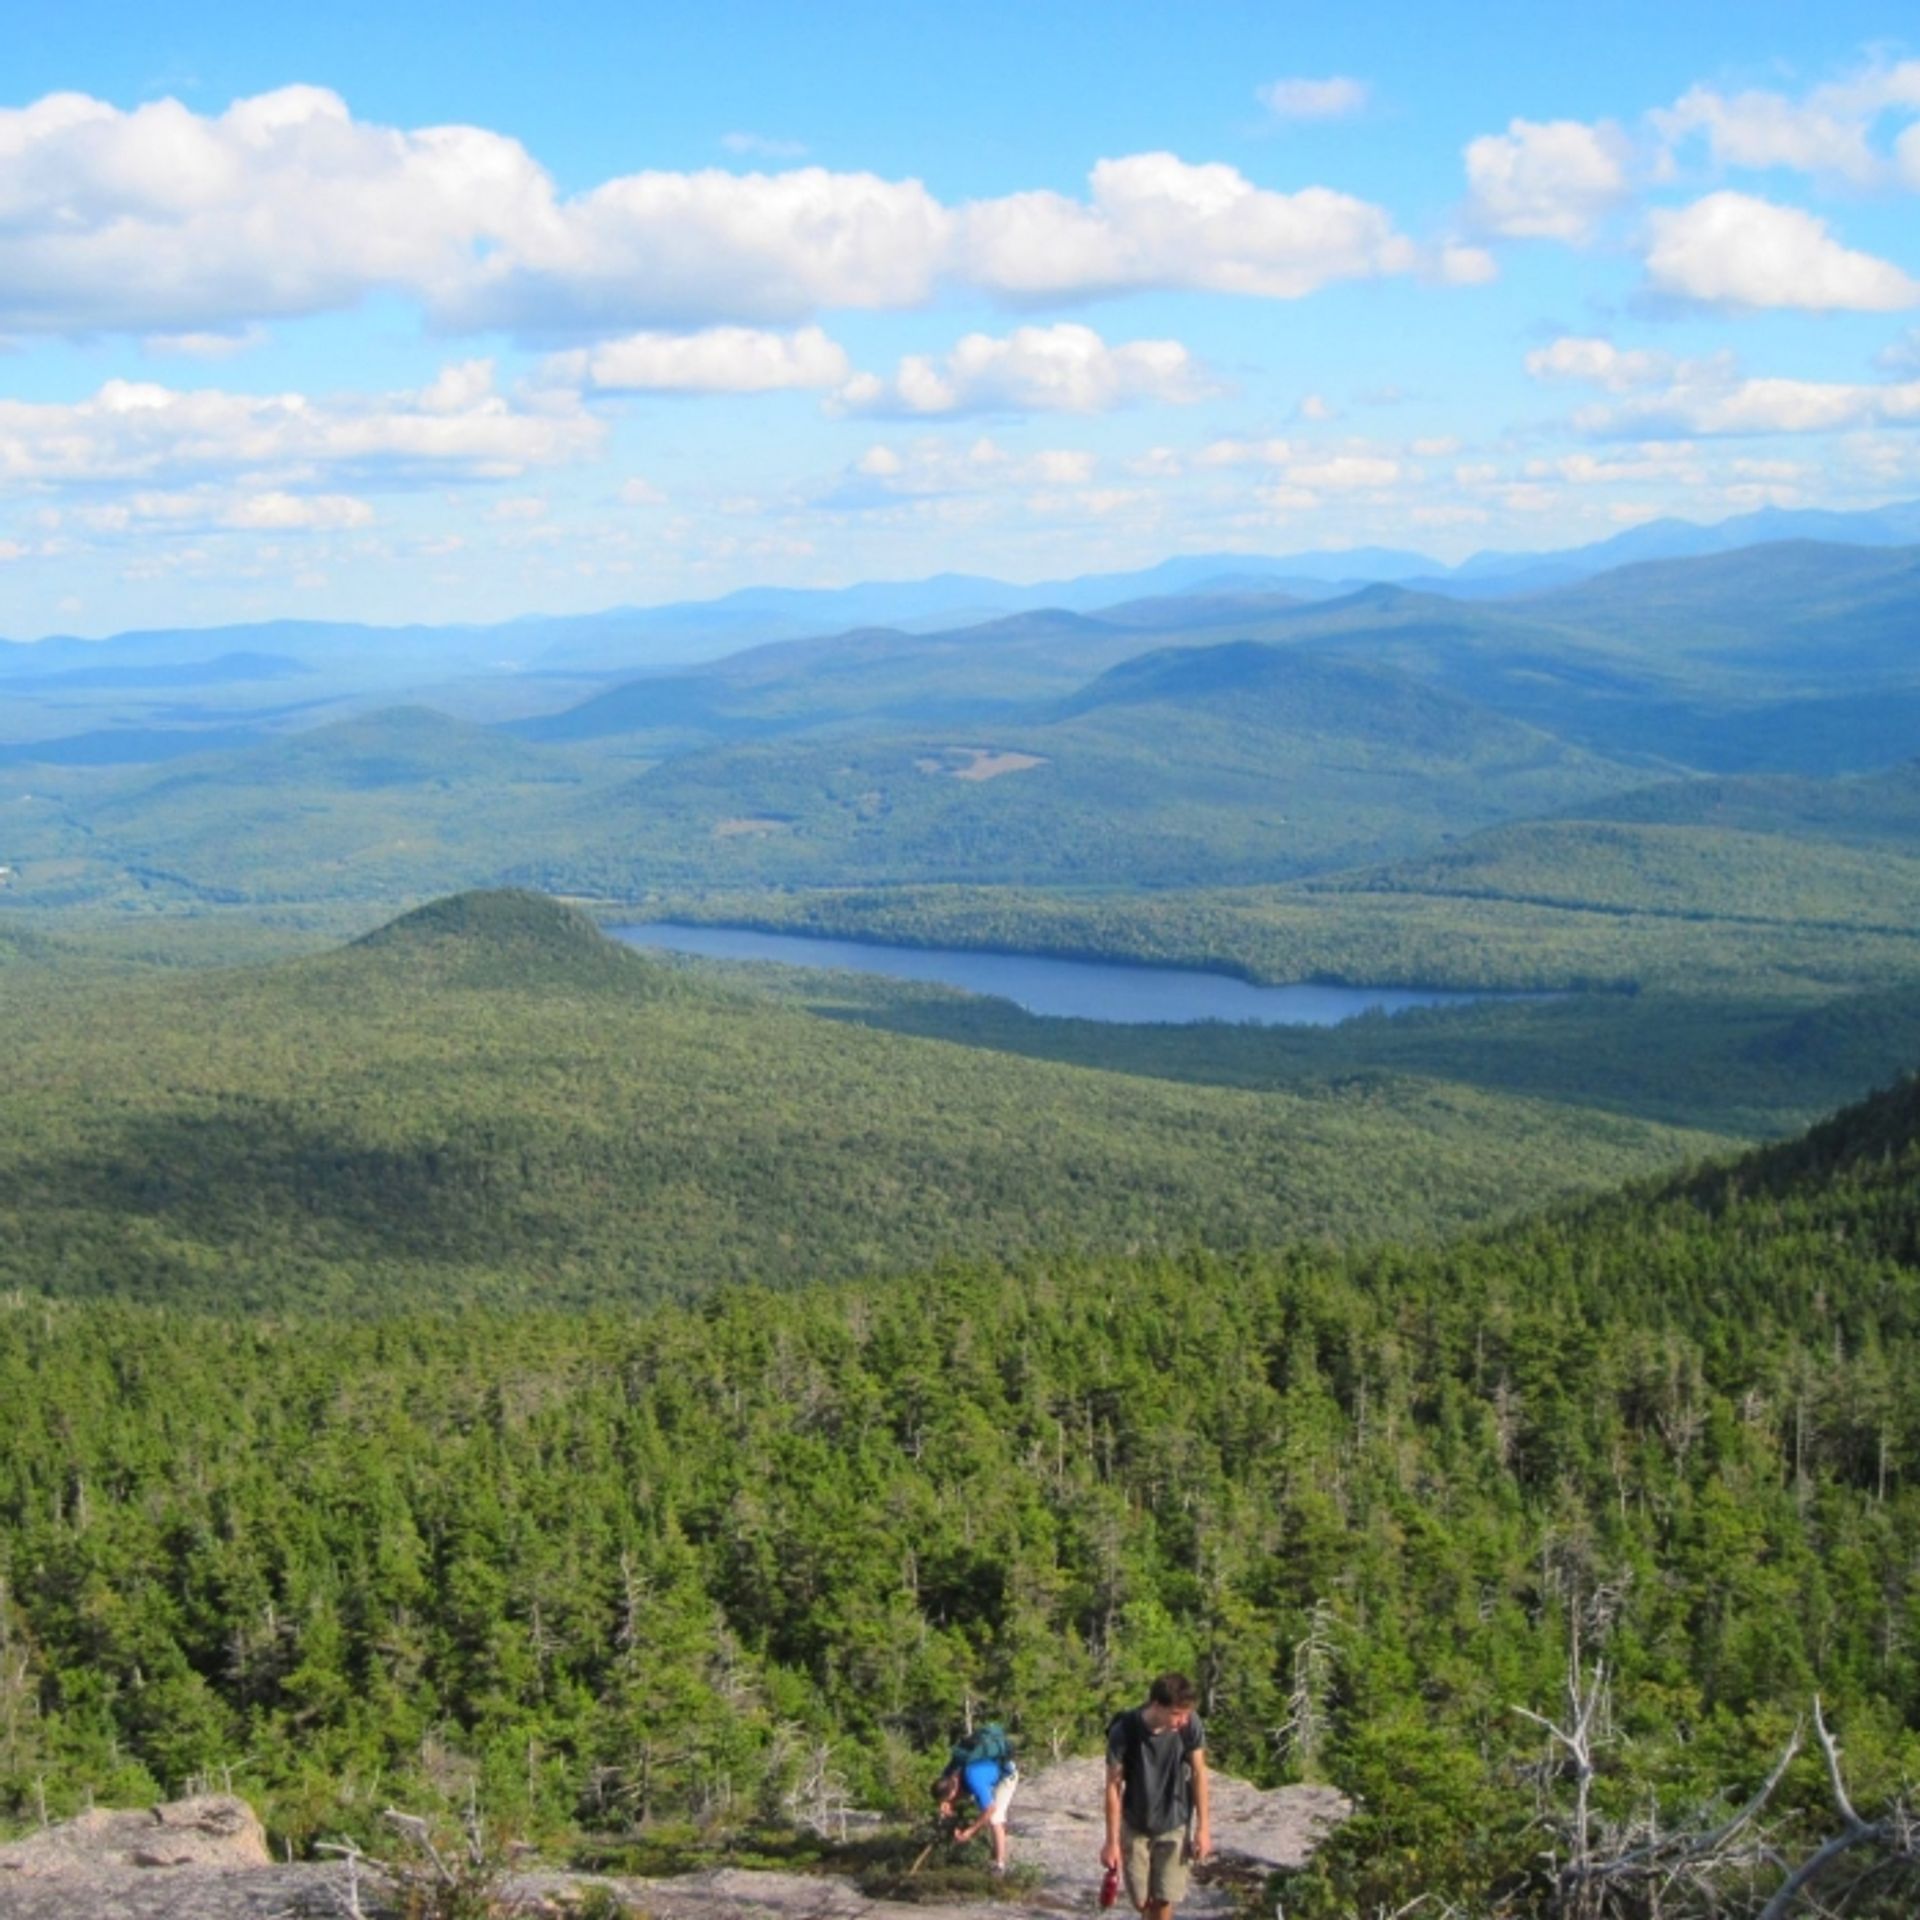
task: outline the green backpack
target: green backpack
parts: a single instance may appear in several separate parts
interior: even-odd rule
[[[1013,1745],[1002,1724],[996,1722],[983,1725],[969,1738],[953,1748],[953,1763],[962,1767],[974,1763],[992,1761],[1005,1766],[1013,1762],[1015,1757]]]

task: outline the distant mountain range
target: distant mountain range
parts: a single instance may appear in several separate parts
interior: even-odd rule
[[[235,655],[271,656],[279,673],[304,667],[388,688],[457,675],[516,673],[609,674],[692,664],[761,644],[882,626],[909,632],[941,631],[1044,608],[1084,613],[1170,598],[1224,601],[1250,595],[1324,601],[1379,582],[1414,587],[1455,599],[1507,599],[1566,585],[1633,563],[1719,554],[1764,543],[1804,540],[1865,548],[1920,544],[1919,501],[1856,512],[1766,509],[1708,525],[1673,519],[1655,520],[1598,543],[1555,553],[1480,553],[1452,568],[1418,552],[1373,547],[1267,556],[1233,552],[1178,556],[1148,568],[1020,584],[955,572],[912,581],[864,582],[840,588],[755,587],[713,599],[568,616],[529,616],[498,625],[378,626],[355,623],[279,621],[212,628],[141,630],[94,641],[59,635],[31,643],[0,642],[0,684],[24,692],[28,681],[76,672],[146,674]]]

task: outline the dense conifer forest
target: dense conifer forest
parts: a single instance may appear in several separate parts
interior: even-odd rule
[[[1857,1798],[1872,1805],[1920,1766],[1920,1369],[1920,1083],[1906,1081],[1796,1143],[1444,1248],[1027,1262],[782,1294],[747,1288],[645,1312],[405,1314],[358,1322],[9,1295],[0,1318],[0,1794],[14,1817],[233,1777],[294,1844],[365,1825],[388,1800],[485,1803],[536,1836],[749,1825],[826,1768],[857,1802],[908,1809],[957,1714],[972,1705],[1008,1718],[1032,1751],[1082,1749],[1149,1671],[1177,1662],[1197,1675],[1220,1763],[1260,1779],[1329,1778],[1362,1797],[1362,1815],[1288,1901],[1293,1913],[1487,1888],[1528,1869],[1549,1753],[1515,1707],[1554,1708],[1573,1647],[1608,1664],[1613,1734],[1596,1788],[1605,1809],[1687,1809],[1755,1786],[1816,1689],[1844,1735]],[[1821,1780],[1810,1760],[1786,1784],[1789,1814],[1818,1829]]]

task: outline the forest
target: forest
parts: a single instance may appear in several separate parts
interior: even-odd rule
[[[1777,1779],[1748,1896],[1832,1833],[1826,1729],[1863,1813],[1907,1820],[1920,1746],[1920,1082],[1920,766],[1911,753],[1913,555],[1800,547],[1646,566],[1484,605],[1401,588],[1199,595],[930,631],[796,637],[669,673],[577,668],[459,679],[449,638],[434,696],[289,628],[283,664],[238,654],[174,683],[20,684],[0,782],[0,1826],[231,1782],[293,1851],[374,1834],[389,1803],[452,1814],[470,1800],[554,1858],[652,1865],[746,1858],[821,1797],[908,1819],[957,1725],[990,1713],[1033,1755],[1081,1753],[1158,1668],[1195,1674],[1220,1765],[1259,1782],[1329,1781],[1358,1815],[1281,1896],[1290,1919],[1552,1912],[1576,1785],[1614,1845],[1708,1827]],[[1447,987],[1510,997],[1323,1029],[1104,1026],[900,982],[642,957],[603,930],[660,917],[1205,968],[1258,980]],[[1911,1912],[1882,1845],[1851,1911]],[[1572,1686],[1592,1720],[1579,1783],[1553,1733]]]
[[[240,968],[20,964],[7,978],[13,1034],[0,1111],[0,1287],[249,1308],[354,1311],[398,1305],[627,1303],[747,1280],[773,1286],[1018,1254],[1248,1248],[1294,1238],[1420,1238],[1728,1148],[1727,1132],[1455,1084],[1417,1071],[1327,1078],[1281,1089],[1216,1085],[864,1027],[752,998],[616,944],[582,914],[524,893],[456,895],[320,955]]]
[[[1330,1778],[1363,1808],[1285,1903],[1314,1917],[1520,1885],[1539,1870],[1554,1758],[1524,1709],[1553,1713],[1572,1657],[1606,1662],[1609,1717],[1594,1790],[1605,1817],[1675,1820],[1754,1790],[1818,1692],[1863,1809],[1893,1801],[1920,1763],[1920,1082],[1906,1080],[1792,1143],[1434,1248],[1033,1260],[781,1293],[746,1287],[642,1311],[249,1315],[12,1292],[0,1314],[0,1793],[15,1819],[232,1778],[292,1845],[367,1828],[388,1801],[457,1806],[471,1790],[517,1830],[563,1850],[639,1828],[692,1849],[788,1808],[804,1776],[883,1810],[909,1810],[957,1718],[971,1707],[1007,1719],[1031,1752],[1080,1750],[1151,1671],[1178,1663],[1198,1678],[1218,1763],[1258,1779]],[[1813,1842],[1832,1815],[1811,1749],[1781,1787],[1779,1843]]]

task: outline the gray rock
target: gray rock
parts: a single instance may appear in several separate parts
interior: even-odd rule
[[[209,1795],[164,1804],[143,1812],[96,1809],[0,1848],[0,1875],[20,1875],[29,1878],[174,1867],[258,1868],[271,1864],[262,1825],[244,1800],[228,1795]]]
[[[0,1920],[341,1920],[353,1910],[344,1865],[270,1865],[260,1824],[241,1800],[212,1796],[138,1813],[95,1812],[0,1849]],[[510,1890],[529,1915],[561,1914],[593,1884],[604,1885],[652,1920],[930,1920],[1006,1920],[1021,1911],[1059,1913],[1091,1908],[1101,1875],[1103,1765],[1098,1758],[1058,1763],[1023,1780],[1010,1810],[1010,1859],[1037,1878],[1020,1901],[929,1906],[869,1899],[845,1879],[728,1868],[666,1879],[630,1880],[563,1874],[529,1874],[515,1878]],[[1193,1920],[1220,1920],[1232,1910],[1231,1880],[1238,1874],[1300,1868],[1326,1833],[1352,1812],[1345,1798],[1328,1787],[1261,1789],[1216,1773],[1213,1777],[1213,1836],[1218,1866],[1199,1874],[1181,1913]],[[366,1920],[393,1913],[363,1871],[357,1897]]]

